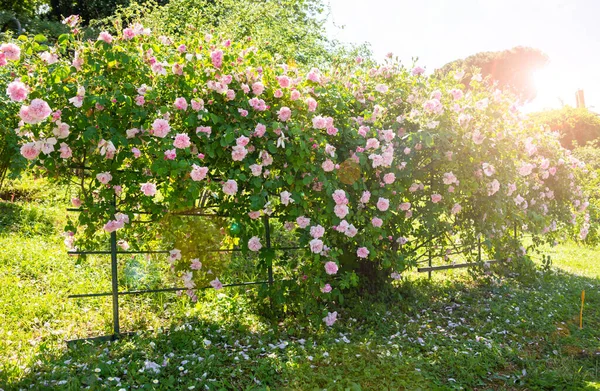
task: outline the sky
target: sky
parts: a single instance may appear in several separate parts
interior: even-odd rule
[[[343,42],[356,43],[369,42],[376,59],[381,59],[390,52],[399,57],[406,66],[411,66],[413,57],[419,57],[418,63],[430,72],[456,59],[463,58],[482,51],[498,51],[520,46],[528,46],[543,50],[550,58],[550,63],[536,75],[538,94],[535,100],[524,107],[524,111],[535,111],[562,107],[562,102],[575,107],[575,90],[584,89],[586,107],[600,113],[600,0],[358,0],[327,0],[330,6],[329,21],[327,27],[328,35]]]

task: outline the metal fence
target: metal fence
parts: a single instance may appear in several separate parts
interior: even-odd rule
[[[125,291],[119,291],[118,282],[118,256],[125,254],[129,255],[134,254],[169,254],[170,250],[148,250],[144,251],[138,250],[126,251],[117,249],[117,233],[114,231],[110,233],[110,250],[96,250],[84,251],[86,250],[69,251],[68,255],[110,255],[111,259],[111,291],[109,292],[74,294],[68,296],[68,298],[77,299],[108,296],[112,296],[112,333],[107,335],[69,340],[68,343],[72,343],[80,341],[97,340],[113,340],[130,333],[122,333],[120,326],[119,296],[144,294],[166,292],[174,292],[192,290],[201,290],[213,288],[210,286],[199,287],[191,289],[184,287],[178,287]],[[262,220],[265,232],[265,249],[274,251],[279,250],[284,251],[304,249],[304,247],[273,247],[271,244],[271,230],[270,219],[277,219],[279,216],[269,216],[265,215]],[[266,280],[241,282],[237,283],[223,284],[223,287],[248,286],[255,285],[267,285],[271,286],[274,284],[273,267],[273,259],[271,256],[267,264],[267,273]],[[174,213],[177,215],[211,218],[228,216],[211,213]],[[242,252],[241,248],[232,248],[228,249],[210,249],[205,251],[212,252]],[[75,212],[81,212],[80,209],[69,208],[68,211]],[[117,211],[116,203],[112,203],[116,214]]]
[[[130,334],[121,332],[120,323],[119,296],[155,293],[186,291],[190,289],[185,287],[170,287],[166,288],[124,291],[119,291],[118,282],[118,256],[125,254],[169,254],[170,250],[134,250],[130,251],[118,250],[117,241],[117,234],[114,230],[110,235],[110,250],[68,251],[69,255],[110,255],[111,261],[111,292],[72,294],[67,297],[77,299],[112,296],[112,333],[107,335],[69,340],[68,343],[73,343],[78,341],[99,340],[114,340],[123,335]],[[441,265],[433,265],[433,260],[442,257],[434,255],[431,244],[434,238],[425,243],[429,243],[424,252],[416,257],[417,271],[421,273],[427,272],[430,279],[432,272],[451,269],[471,267],[483,263],[501,262],[501,260],[482,260],[482,243],[480,238],[475,246],[466,246],[467,250],[477,249],[477,261],[457,264],[453,263]],[[279,247],[271,247],[271,232],[270,219],[277,219],[279,216],[269,216],[265,215],[262,220],[265,232],[265,249],[270,250],[298,250],[306,248],[301,246]],[[267,273],[266,280],[223,284],[223,287],[262,285],[272,286],[274,282],[273,269],[273,256],[267,262]],[[212,213],[195,213],[174,213],[178,215],[211,218],[228,216]],[[238,252],[243,250],[239,248],[217,249],[205,250],[211,252]],[[464,250],[453,244],[454,252],[448,253],[444,255],[466,254]],[[205,286],[191,289],[196,290],[209,289],[213,286]],[[83,210],[70,208],[67,211],[79,212]],[[113,206],[115,213],[118,212],[115,199]],[[516,240],[517,234],[516,224],[513,232]],[[420,267],[423,263],[427,263],[427,267]],[[138,214],[145,214],[145,212],[134,212]]]

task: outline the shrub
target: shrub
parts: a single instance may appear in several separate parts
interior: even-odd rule
[[[88,248],[97,240],[107,241],[102,232],[122,231],[137,246],[147,229],[131,222],[139,217],[134,211],[145,211],[157,219],[168,210],[210,210],[226,215],[240,228],[222,243],[238,245],[244,254],[258,254],[263,266],[272,263],[276,251],[266,247],[261,215],[277,215],[305,249],[302,260],[285,265],[295,294],[285,293],[284,299],[326,304],[329,309],[341,300],[343,291],[360,283],[375,288],[413,265],[424,247],[446,252],[456,238],[470,244],[483,235],[487,252],[498,257],[514,257],[520,245],[511,235],[514,226],[533,235],[536,243],[559,240],[562,228],[570,229],[587,204],[574,175],[584,165],[561,146],[556,137],[526,126],[510,95],[494,89],[475,75],[466,94],[458,73],[441,79],[425,77],[420,66],[408,70],[391,59],[373,68],[359,61],[304,72],[255,48],[220,36],[192,34],[174,39],[156,35],[136,22],[114,36],[102,32],[96,41],[81,41],[73,20],[74,33],[61,36],[55,46],[49,48],[33,39],[19,37],[21,56],[17,59],[15,47],[2,46],[9,63],[0,69],[2,80],[11,80],[12,101],[1,108],[7,127],[18,130],[22,155],[53,178],[71,180],[73,174],[82,175],[80,199],[85,212],[67,228],[75,233],[76,244]],[[174,250],[168,260],[191,289],[204,272],[191,259],[199,257]],[[325,314],[319,305],[306,304],[302,310],[317,320]],[[329,325],[336,320],[332,312],[324,320]],[[218,278],[210,283],[220,289]]]

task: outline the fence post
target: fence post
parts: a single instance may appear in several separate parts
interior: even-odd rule
[[[113,313],[113,338],[117,338],[120,333],[119,316],[118,289],[118,273],[117,269],[118,265],[117,258],[117,243],[116,232],[112,231],[110,239],[111,253],[111,273],[112,291]],[[114,210],[116,213],[116,194],[113,203]]]
[[[269,250],[271,249],[270,226],[269,223],[269,218],[266,214],[265,216],[264,214],[263,219],[265,227],[266,245],[266,249]],[[268,270],[268,282],[271,287],[273,283],[273,271],[272,267],[273,257],[269,255]]]
[[[428,247],[428,265],[430,269],[429,268],[428,274],[428,278],[431,279],[432,275],[431,266],[432,268],[432,259],[431,242],[430,245]]]

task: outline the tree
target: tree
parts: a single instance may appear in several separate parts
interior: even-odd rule
[[[514,93],[523,101],[529,101],[536,97],[536,91],[533,81],[533,73],[537,70],[542,68],[548,63],[549,59],[547,55],[538,49],[519,46],[509,50],[493,52],[481,52],[463,59],[453,61],[445,65],[436,72],[444,75],[454,69],[464,69],[466,72],[462,79],[463,84],[467,85],[474,72],[472,68],[479,68],[483,77],[489,76],[493,81],[498,81],[499,87],[510,90]]]
[[[558,131],[561,135],[561,144],[566,148],[572,148],[577,145],[582,146],[586,145],[590,141],[600,139],[600,115],[590,111],[585,108],[574,108],[570,106],[564,106],[563,108],[554,110],[549,110],[531,114],[530,119],[537,125],[548,127],[552,131]]]

